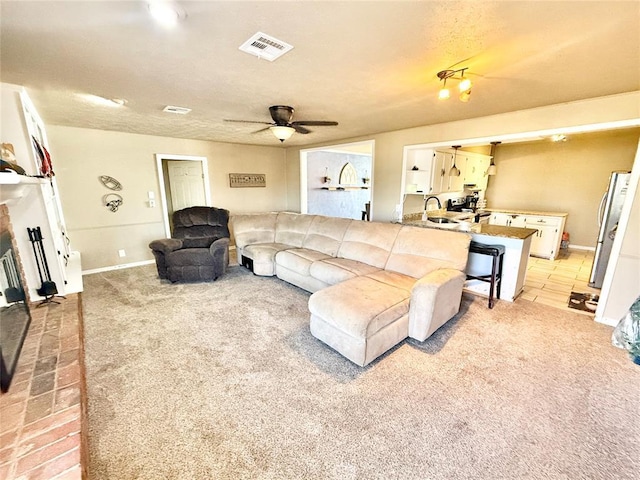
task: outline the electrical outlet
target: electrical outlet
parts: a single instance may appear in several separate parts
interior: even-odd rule
[[[126,253],[124,249],[120,249],[119,251],[118,249],[118,253],[119,257],[126,257]]]

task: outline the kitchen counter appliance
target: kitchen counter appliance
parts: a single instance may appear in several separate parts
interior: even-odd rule
[[[488,221],[491,213],[482,211],[477,211],[478,195],[469,195],[465,197],[454,198],[447,200],[447,211],[460,212],[470,212],[475,213],[473,223],[488,223]]]

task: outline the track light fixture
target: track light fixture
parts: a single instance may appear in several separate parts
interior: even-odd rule
[[[471,81],[468,77],[465,77],[465,71],[469,68],[465,66],[465,68],[454,70],[449,69],[441,71],[437,73],[438,78],[443,82],[443,84],[438,96],[441,101],[450,98],[451,94],[449,89],[447,86],[447,79],[455,80],[459,81],[458,87],[459,95],[459,99],[464,102],[469,102],[472,84]]]

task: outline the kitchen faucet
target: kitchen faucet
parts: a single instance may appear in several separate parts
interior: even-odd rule
[[[440,201],[438,197],[433,195],[425,198],[424,209],[425,213],[427,210],[427,205],[429,200],[431,199],[435,199],[437,203],[439,211],[441,208],[442,210],[442,206]]]

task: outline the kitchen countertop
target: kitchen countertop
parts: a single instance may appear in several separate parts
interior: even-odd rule
[[[538,230],[534,229],[516,227],[512,227],[479,223],[472,223],[469,230],[453,229],[436,225],[420,220],[403,220],[403,224],[415,226],[423,228],[434,228],[446,230],[491,236],[496,237],[500,237],[523,240],[535,234]]]
[[[498,212],[510,214],[540,215],[545,216],[558,216],[565,217],[569,214],[565,212],[552,212],[544,211],[528,210],[512,209],[490,208],[485,208],[484,211],[491,212]]]

